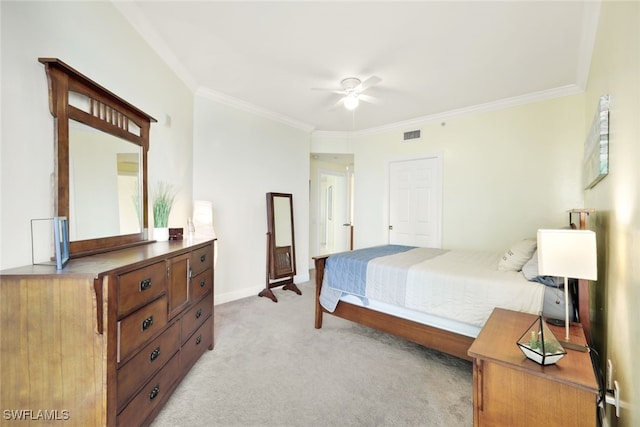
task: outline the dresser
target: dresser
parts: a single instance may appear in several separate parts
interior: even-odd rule
[[[210,240],[191,242],[184,240],[152,243],[70,260],[64,269],[57,271],[54,267],[34,265],[0,271],[0,426],[54,425],[75,426],[137,426],[150,424],[181,380],[204,352],[214,346],[213,281],[214,242]]]
[[[524,356],[516,342],[538,317],[530,314],[496,308],[467,352],[474,360],[473,375],[474,426],[573,426],[577,427],[596,426],[598,387],[589,353],[568,349],[566,356],[554,365],[542,366]],[[570,328],[570,343],[586,345],[585,335],[580,324],[572,324]],[[565,333],[564,327],[548,326],[557,337],[564,339]]]

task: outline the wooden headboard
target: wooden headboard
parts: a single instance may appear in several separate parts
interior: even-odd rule
[[[590,297],[590,289],[588,280],[580,279],[578,281],[578,317],[579,321],[582,325],[588,345],[591,345],[591,340]],[[595,209],[573,209],[569,211],[569,224],[572,229],[586,229],[586,220],[587,216],[595,211]],[[579,227],[573,221],[573,214],[577,214],[579,218]]]

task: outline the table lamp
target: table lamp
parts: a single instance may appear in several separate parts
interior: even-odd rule
[[[565,339],[569,341],[569,311],[568,278],[597,280],[597,264],[596,237],[594,231],[584,230],[552,229],[540,229],[537,233],[538,267],[540,275],[564,277],[565,307]]]
[[[196,238],[207,238],[218,239],[213,225],[213,207],[212,202],[201,200],[194,200],[193,213],[193,219],[191,223],[196,231],[194,233]],[[217,240],[214,243],[214,267],[217,263],[218,249]]]

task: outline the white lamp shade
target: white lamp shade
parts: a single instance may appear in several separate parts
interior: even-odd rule
[[[195,200],[194,202],[193,223],[197,237],[216,238],[216,235],[213,226],[213,207],[210,201]]]
[[[593,231],[583,230],[542,229],[537,231],[538,270],[540,275],[593,280],[597,280],[597,263],[596,236]]]

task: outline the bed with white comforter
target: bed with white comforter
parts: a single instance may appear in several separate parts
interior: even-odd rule
[[[471,337],[475,337],[495,307],[537,314],[542,312],[552,317],[564,317],[564,298],[561,290],[527,279],[521,271],[504,271],[499,268],[504,253],[467,250],[449,250],[392,245],[383,245],[329,256],[326,260],[319,302],[326,311],[333,312],[340,300],[409,319]]]

